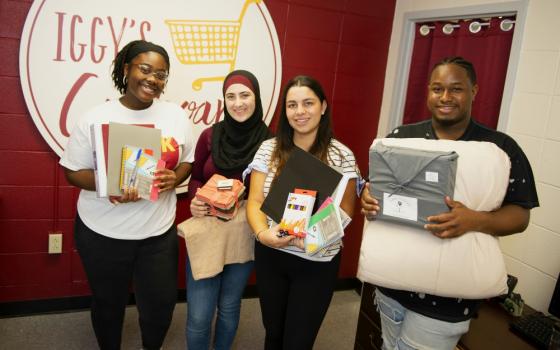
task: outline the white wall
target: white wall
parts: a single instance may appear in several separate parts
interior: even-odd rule
[[[505,131],[519,143],[529,158],[535,174],[541,208],[532,210],[530,227],[523,233],[503,238],[501,244],[508,272],[520,278],[516,291],[521,294],[527,304],[536,309],[546,312],[560,269],[560,210],[557,209],[560,205],[560,38],[557,19],[560,14],[560,0],[529,0],[525,26],[514,29],[523,32],[521,50],[519,58],[511,103]],[[401,40],[404,14],[408,12],[448,9],[458,7],[504,3],[508,1],[470,0],[397,0],[386,73],[383,100],[378,131],[379,136],[385,135],[389,130],[393,89],[397,74],[397,65],[399,54],[403,47]]]

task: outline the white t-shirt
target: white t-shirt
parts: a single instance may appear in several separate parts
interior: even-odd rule
[[[333,138],[329,144],[327,160],[330,166],[352,179],[359,177],[359,173],[353,153],[348,147]],[[253,161],[249,166],[252,170],[266,173],[266,176],[263,191],[265,199],[268,194],[277,169],[271,162],[272,154],[276,145],[276,137],[263,142],[254,157]],[[296,255],[307,260],[320,261],[330,261],[340,250],[343,242],[339,240],[339,244],[334,244],[320,257],[307,255],[304,251],[297,247],[293,246],[289,246],[277,249]],[[276,225],[271,218],[267,216],[269,227]]]
[[[112,122],[127,124],[151,124],[162,131],[162,144],[161,156],[166,162],[166,167],[173,170],[182,162],[192,163],[194,159],[194,147],[192,130],[184,110],[172,103],[155,100],[149,108],[137,111],[126,108],[117,99],[109,101],[90,110],[78,121],[72,131],[64,153],[59,162],[63,167],[75,171],[83,169],[94,169],[94,164],[90,128],[91,124],[105,124]],[[106,198],[98,198],[95,191],[88,191],[82,189],[79,196],[77,208],[80,217],[87,227],[100,234],[111,238],[135,240],[142,239],[162,234],[168,230],[174,222],[176,211],[176,195],[174,190],[162,192],[156,202],[141,199],[136,202],[113,204]]]

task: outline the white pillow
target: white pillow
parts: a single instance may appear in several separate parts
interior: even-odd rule
[[[402,290],[427,293],[440,296],[473,299],[492,297],[507,292],[507,273],[497,238],[487,234],[476,232],[470,232],[456,238],[448,239],[440,239],[424,229],[378,220],[365,222],[357,276],[361,280],[385,287]],[[462,202],[468,208],[479,211],[491,211],[500,207],[506,192],[509,180],[510,160],[506,153],[494,144],[490,142],[387,138],[375,140],[372,146],[379,142],[389,146],[396,146],[439,151],[456,151],[459,155],[454,200]]]

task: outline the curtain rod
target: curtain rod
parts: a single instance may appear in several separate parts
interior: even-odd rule
[[[469,31],[474,34],[475,34],[481,31],[482,27],[489,26],[490,22],[473,21],[469,23]],[[514,26],[515,20],[505,18],[500,23],[500,29],[503,31],[510,31]],[[447,35],[452,34],[455,29],[460,27],[460,24],[446,23],[442,28],[442,32]],[[419,32],[422,36],[426,36],[430,33],[431,29],[435,29],[435,26],[424,24],[419,28]],[[464,20],[469,20],[468,18]]]

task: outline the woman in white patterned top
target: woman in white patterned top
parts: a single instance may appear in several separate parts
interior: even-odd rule
[[[250,190],[247,206],[248,221],[255,233],[256,240],[255,253],[255,268],[263,322],[266,330],[265,349],[311,349],[332,297],[340,263],[340,254],[341,244],[334,246],[322,258],[314,259],[305,254],[303,247],[303,240],[291,235],[285,236],[279,235],[279,226],[264,214],[260,209],[277,174],[281,172],[295,146],[305,150],[350,178],[341,201],[340,208],[351,217],[353,213],[356,196],[355,188],[358,171],[352,151],[334,138],[331,123],[330,109],[323,90],[316,80],[307,76],[297,76],[288,82],[283,94],[282,107],[275,138],[264,141],[250,166],[252,170]]]

